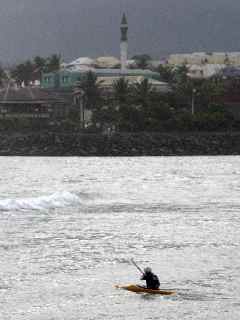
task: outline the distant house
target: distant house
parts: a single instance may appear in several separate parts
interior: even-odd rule
[[[68,112],[71,101],[71,96],[65,94],[65,96],[59,92],[55,92],[38,88],[27,87],[23,88],[9,88],[0,90],[0,119],[13,119],[17,118],[50,120],[53,119],[60,119],[65,118]]]
[[[237,66],[240,65],[240,52],[193,52],[193,53],[171,54],[168,59],[168,63],[174,65],[190,64],[191,65],[200,65],[209,63],[210,64],[218,64],[233,65]]]
[[[231,79],[236,78],[240,79],[240,67],[238,66],[228,66],[224,68],[221,73],[221,76],[226,79]]]
[[[47,89],[51,88],[52,89],[70,89],[74,87],[77,83],[83,79],[86,74],[86,72],[91,71],[95,73],[98,78],[119,77],[117,78],[124,77],[129,77],[133,76],[135,77],[140,76],[149,79],[160,80],[160,76],[159,73],[150,70],[132,69],[128,69],[124,71],[120,69],[86,69],[84,68],[77,71],[73,71],[68,69],[64,69],[55,72],[43,74],[41,82],[41,87]]]
[[[205,64],[201,65],[194,64],[190,65],[187,65],[188,69],[188,75],[190,78],[201,79],[205,79],[213,77],[221,74],[222,71],[226,66],[222,64]]]

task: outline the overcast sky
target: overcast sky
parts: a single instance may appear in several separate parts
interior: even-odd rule
[[[148,53],[156,58],[172,53],[198,51],[240,51],[240,0],[234,0],[0,0],[0,59],[3,63],[8,62],[20,61],[38,55],[46,56],[55,53],[61,53],[65,61],[69,61],[80,56],[87,56],[94,57],[104,55],[112,55],[119,56],[119,39],[120,35],[119,26],[122,12],[126,11],[129,24],[129,56],[139,53]]]

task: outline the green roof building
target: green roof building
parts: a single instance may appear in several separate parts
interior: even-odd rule
[[[86,72],[91,71],[95,73],[97,77],[102,78],[107,77],[111,77],[111,78],[135,76],[136,77],[140,76],[146,78],[156,80],[161,80],[159,73],[153,72],[151,70],[131,69],[127,69],[127,38],[128,26],[127,19],[124,13],[122,19],[120,26],[121,38],[121,61],[120,61],[114,57],[103,57],[106,63],[107,61],[111,63],[99,65],[98,59],[94,60],[90,58],[78,58],[75,62],[65,65],[64,68],[58,71],[50,73],[43,73],[41,81],[41,87],[47,89],[72,89],[77,83],[83,79]],[[79,60],[82,60],[82,63],[79,63]]]
[[[46,73],[42,75],[41,83],[41,87],[47,89],[72,89],[77,83],[83,79],[87,71],[85,70],[73,71],[65,69],[50,73]],[[149,70],[132,69],[128,69],[124,72],[120,69],[95,69],[90,71],[95,73],[97,77],[113,77],[136,76],[142,76],[149,79],[160,80],[160,76],[159,73],[153,72]]]

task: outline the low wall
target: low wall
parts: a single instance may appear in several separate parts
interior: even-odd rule
[[[44,133],[6,134],[0,134],[0,155],[11,156],[11,155],[32,156],[171,156],[175,155],[179,156],[186,155],[240,155],[240,132],[204,133],[132,133],[120,133],[109,136],[98,134],[57,133],[51,132],[42,132]]]

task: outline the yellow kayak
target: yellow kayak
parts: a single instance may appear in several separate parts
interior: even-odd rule
[[[137,293],[147,293],[152,294],[169,295],[173,295],[177,292],[168,290],[154,289],[148,289],[144,287],[138,286],[140,285],[131,284],[129,285],[125,285],[121,286],[117,285],[115,287],[117,288],[126,290]]]

